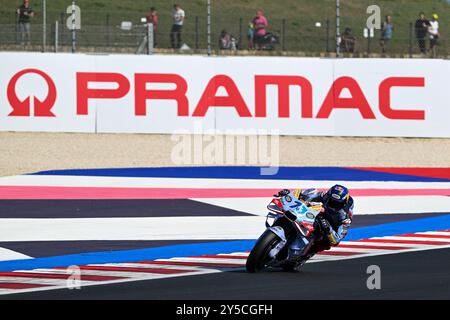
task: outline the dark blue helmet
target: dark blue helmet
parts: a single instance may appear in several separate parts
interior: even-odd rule
[[[349,194],[349,190],[345,187],[341,185],[335,185],[329,189],[324,196],[324,201],[323,203],[326,209],[331,209],[335,211],[339,211],[341,209],[345,207],[345,206],[348,202],[350,196]]]

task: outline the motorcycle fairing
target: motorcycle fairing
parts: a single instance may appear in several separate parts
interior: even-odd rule
[[[306,205],[303,201],[299,200],[290,192],[290,193],[280,199],[281,204],[283,205],[283,210],[290,212],[296,216],[295,222],[299,227],[300,231],[304,234],[305,237],[309,237],[314,229],[314,224],[316,217],[320,212],[314,210]]]

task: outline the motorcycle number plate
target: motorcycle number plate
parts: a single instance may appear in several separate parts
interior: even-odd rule
[[[297,220],[300,221],[304,221],[308,223],[313,223],[315,219],[315,214],[301,201],[296,199],[292,194],[287,194],[284,198],[282,202],[284,209],[284,210],[289,211],[293,213],[297,216]],[[288,199],[292,201],[287,201]]]

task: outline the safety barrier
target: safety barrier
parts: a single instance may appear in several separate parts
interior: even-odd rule
[[[330,59],[308,58],[252,57],[155,56],[6,53],[0,53],[0,131],[7,131],[169,133],[223,133],[241,131],[259,133],[293,135],[435,137],[450,137],[450,92],[447,78],[450,73],[450,61],[437,59]]]

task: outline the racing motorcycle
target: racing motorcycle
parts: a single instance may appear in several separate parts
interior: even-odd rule
[[[323,234],[320,223],[317,222],[321,217],[322,203],[308,203],[298,199],[291,193],[284,196],[273,198],[267,207],[269,211],[266,220],[266,231],[260,236],[248,257],[246,263],[246,270],[251,273],[259,272],[266,268],[279,267],[286,271],[297,271],[314,255],[308,253],[315,242],[319,240]],[[288,259],[288,250],[290,245],[299,235],[302,242],[302,254],[295,260]]]

